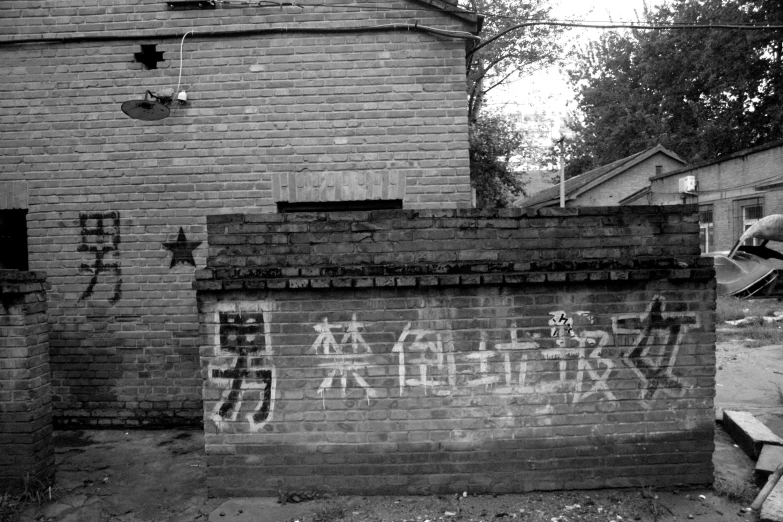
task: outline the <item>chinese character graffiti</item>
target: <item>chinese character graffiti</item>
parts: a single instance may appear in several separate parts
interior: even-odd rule
[[[118,212],[100,213],[80,214],[81,242],[77,248],[77,252],[89,252],[93,257],[92,264],[83,263],[80,267],[81,272],[93,274],[90,282],[79,298],[80,301],[91,297],[101,275],[114,283],[113,294],[108,300],[113,305],[121,299],[121,271],[119,262],[120,220]],[[114,262],[107,261],[114,258]]]
[[[213,410],[212,419],[220,429],[225,428],[227,422],[233,422],[241,412],[246,412],[245,417],[252,431],[257,431],[272,418],[274,402],[275,370],[271,362],[271,351],[266,342],[264,317],[262,312],[236,311],[238,312],[218,312],[219,322],[219,356],[209,365],[209,377],[212,384],[224,390]],[[249,402],[253,407],[246,407]]]
[[[641,382],[639,398],[649,400],[663,396],[682,397],[688,387],[685,381],[673,373],[683,338],[688,331],[701,327],[697,314],[688,312],[665,312],[665,299],[661,296],[655,296],[649,306],[646,314],[623,314],[613,317],[613,329],[616,335],[635,336],[634,343],[623,351],[621,360],[638,378]]]
[[[318,335],[310,350],[318,355],[320,348],[322,356],[329,361],[318,366],[330,370],[318,388],[318,394],[322,396],[324,409],[325,407],[325,394],[327,390],[331,389],[335,378],[340,378],[341,396],[345,398],[350,376],[365,392],[368,405],[371,398],[377,397],[377,392],[373,390],[361,374],[369,365],[369,358],[372,354],[371,348],[365,341],[361,332],[364,328],[364,324],[357,321],[357,317],[354,313],[351,321],[345,324],[329,324],[327,318],[320,323],[313,326]],[[332,333],[333,329],[344,329],[345,332],[339,344]],[[346,351],[350,346],[351,352]]]
[[[442,333],[426,329],[412,329],[409,321],[392,349],[392,353],[398,354],[398,365],[400,396],[402,396],[405,386],[417,386],[422,387],[426,390],[448,383],[452,386],[456,384],[453,347],[450,338],[444,342]],[[418,376],[407,378],[406,364],[412,365]],[[409,356],[406,362],[406,352]],[[447,348],[444,352],[444,343]]]
[[[502,355],[505,380],[505,385],[513,387],[520,387],[524,388],[526,384],[527,366],[527,356],[526,351],[538,349],[541,345],[535,340],[541,336],[523,341],[519,340],[518,335],[517,322],[512,322],[510,330],[510,343],[499,343],[495,344],[495,349]],[[519,353],[518,379],[513,380],[513,369],[512,356]]]
[[[608,400],[616,400],[608,385],[608,380],[615,365],[610,359],[602,356],[603,350],[610,343],[611,335],[606,331],[592,329],[596,318],[590,311],[576,311],[570,316],[564,311],[550,312],[550,336],[556,339],[556,348],[542,350],[544,359],[559,360],[560,384],[572,385],[567,379],[569,360],[576,360],[576,379],[573,383],[573,401],[575,403],[593,394],[603,394]],[[575,322],[584,324],[578,332],[575,326]]]
[[[629,377],[639,380],[639,400],[648,401],[665,395],[682,397],[689,386],[673,373],[684,334],[699,326],[695,313],[665,313],[662,297],[655,297],[646,314],[626,314],[612,317],[612,329],[599,327],[596,315],[589,311],[555,311],[549,313],[549,320],[538,326],[519,328],[516,320],[510,321],[506,339],[497,339],[501,332],[497,330],[480,330],[474,340],[463,341],[458,351],[450,328],[417,328],[412,321],[405,323],[390,352],[396,360],[397,385],[400,398],[416,389],[425,395],[444,396],[476,396],[486,393],[514,396],[522,394],[555,394],[567,403],[574,404],[589,400],[614,402],[627,396]],[[329,360],[318,365],[329,371],[317,389],[322,398],[339,378],[343,398],[352,381],[365,390],[368,400],[377,392],[368,381],[366,371],[372,364],[381,366],[376,374],[385,376],[382,366],[392,362],[380,354],[370,357],[373,351],[365,340],[367,325],[354,314],[350,322],[330,323],[326,317],[314,327],[317,335],[309,351]],[[632,346],[618,349],[616,339],[634,339]]]

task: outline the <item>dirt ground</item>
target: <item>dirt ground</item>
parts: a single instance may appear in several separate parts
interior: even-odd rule
[[[533,493],[521,495],[477,496],[465,491],[465,496],[397,497],[335,497],[282,506],[273,499],[207,499],[202,432],[196,431],[62,431],[56,433],[57,479],[51,501],[30,505],[17,516],[19,521],[88,522],[286,522],[290,521],[309,522],[421,522],[441,520],[469,521],[512,520],[543,522],[596,521],[600,522],[691,520],[710,522],[758,520],[758,515],[744,509],[756,491],[751,483],[752,463],[721,430],[716,429],[715,487],[659,491],[634,489]],[[717,345],[717,385],[716,408],[751,411],[779,435],[783,437],[783,393],[778,391],[783,381],[783,346],[745,348],[741,339]]]

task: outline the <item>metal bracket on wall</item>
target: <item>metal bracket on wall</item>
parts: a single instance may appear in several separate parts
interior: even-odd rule
[[[168,1],[167,4],[169,10],[186,10],[209,9],[216,9],[216,4],[214,0],[177,0],[175,1]]]

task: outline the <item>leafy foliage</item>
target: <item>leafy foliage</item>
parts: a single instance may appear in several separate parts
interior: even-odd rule
[[[517,196],[523,194],[523,184],[514,173],[512,159],[522,152],[525,136],[512,119],[499,113],[485,113],[469,126],[470,142],[470,162],[471,184],[476,192],[477,207],[484,208],[505,207]]]
[[[532,26],[514,30],[498,38],[469,56],[467,81],[469,121],[474,122],[480,117],[484,104],[485,96],[493,89],[537,69],[550,65],[559,57],[562,47],[559,41],[562,29],[546,26]],[[462,0],[461,5],[485,16],[481,34],[482,42],[488,42],[510,27],[532,20],[551,20],[551,3],[547,0]]]
[[[572,124],[577,136],[569,151],[571,159],[567,174],[573,175],[660,144],[694,161],[709,159],[783,137],[783,72],[781,68],[781,36],[779,31],[759,31],[700,29],[663,29],[651,31],[608,32],[578,53],[576,66],[569,71],[572,84],[577,87],[579,113]],[[662,24],[755,24],[782,23],[783,3],[771,0],[673,0],[653,10],[644,10],[643,22]]]

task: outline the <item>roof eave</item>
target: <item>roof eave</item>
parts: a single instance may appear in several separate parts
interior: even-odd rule
[[[478,35],[482,29],[484,18],[483,16],[477,13],[462,9],[449,2],[442,0],[409,0],[411,1],[431,7],[440,11],[448,15],[469,23],[473,24],[474,28],[470,33]]]
[[[679,174],[721,163],[764,151],[783,146],[783,140],[777,140],[772,142],[743,150],[713,159],[695,163],[676,170],[651,177],[650,181],[662,179]]]
[[[648,159],[659,152],[668,156],[675,160],[685,164],[685,160],[675,153],[660,145],[658,145],[641,153],[637,157],[633,157],[629,161],[621,165],[590,182],[580,187],[576,188],[573,192],[573,196],[577,197],[629,169]]]

